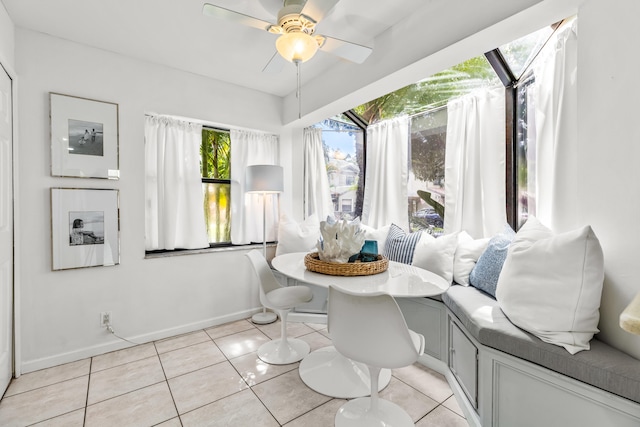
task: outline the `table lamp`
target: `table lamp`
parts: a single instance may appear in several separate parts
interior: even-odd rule
[[[262,194],[263,220],[263,255],[266,260],[266,199],[267,195],[283,192],[283,167],[275,165],[251,165],[246,168],[245,177],[245,192],[250,193],[258,193]],[[272,312],[267,312],[264,306],[263,311],[252,316],[252,322],[259,324],[266,324],[274,322],[277,318],[276,314]]]

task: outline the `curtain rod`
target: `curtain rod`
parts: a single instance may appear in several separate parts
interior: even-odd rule
[[[279,136],[277,133],[260,130],[235,126],[218,124],[202,120],[168,114],[160,114],[152,112],[147,112],[143,114],[148,117],[167,117],[192,123],[200,124],[206,127],[228,132],[231,130],[249,131],[268,135],[272,135]]]

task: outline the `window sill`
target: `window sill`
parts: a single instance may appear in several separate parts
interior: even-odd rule
[[[243,250],[262,249],[263,245],[262,243],[251,243],[253,244],[241,245],[236,245],[222,246],[198,249],[170,251],[145,253],[145,259],[150,259],[163,258],[187,255],[192,255],[210,253],[239,251]],[[277,242],[267,242],[266,246],[269,248],[277,246]]]

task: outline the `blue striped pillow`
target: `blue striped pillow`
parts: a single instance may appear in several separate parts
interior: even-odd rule
[[[417,232],[408,234],[402,229],[395,224],[391,224],[384,248],[384,254],[389,260],[407,264],[411,264],[413,258],[415,246],[420,239],[422,232]]]

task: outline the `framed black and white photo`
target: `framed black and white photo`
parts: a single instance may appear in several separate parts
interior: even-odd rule
[[[52,270],[59,270],[99,266],[109,266],[119,264],[119,191],[110,189],[87,189],[51,188],[52,249]]]
[[[65,95],[56,93],[50,93],[51,145],[51,176],[95,178],[119,179],[118,104]]]

